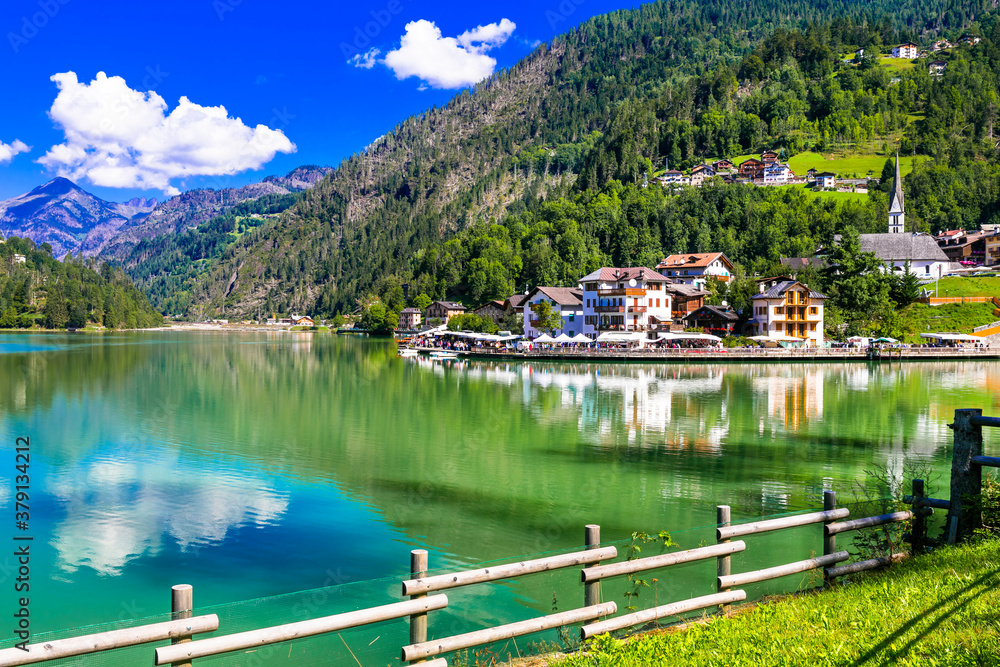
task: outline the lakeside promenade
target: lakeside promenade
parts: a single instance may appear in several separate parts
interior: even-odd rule
[[[875,351],[879,354],[872,355],[867,348],[796,349],[733,348],[726,350],[702,349],[585,349],[581,350],[567,349],[536,350],[520,352],[515,351],[483,349],[465,350],[449,350],[460,358],[477,359],[576,361],[615,361],[638,362],[666,361],[737,362],[794,362],[865,361],[869,360],[887,362],[898,361],[965,360],[1000,360],[1000,349],[930,347],[926,348],[891,348]],[[441,352],[440,348],[418,347],[419,353]]]

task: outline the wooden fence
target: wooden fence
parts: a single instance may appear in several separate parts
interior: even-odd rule
[[[371,608],[204,639],[193,637],[220,629],[217,615],[195,616],[191,586],[175,586],[172,591],[172,621],[27,646],[27,651],[15,648],[0,650],[0,666],[31,664],[167,640],[173,643],[152,649],[154,665],[188,666],[200,658],[256,649],[273,644],[400,619],[409,618],[409,643],[401,647],[402,661],[432,667],[443,667],[448,663],[440,656],[457,651],[581,623],[581,639],[715,607],[724,612],[729,605],[747,600],[746,585],[822,568],[824,581],[887,564],[888,558],[838,566],[849,558],[847,551],[837,549],[836,538],[839,533],[908,520],[916,515],[909,511],[849,520],[850,509],[836,507],[836,494],[827,490],[822,511],[732,525],[729,506],[717,507],[716,544],[621,562],[600,564],[619,557],[616,546],[601,546],[599,525],[587,525],[583,551],[428,577],[428,555],[425,550],[413,550],[410,555],[411,578],[402,582],[403,601]],[[447,590],[570,568],[579,566],[583,607],[508,624],[435,639],[428,638],[428,613],[448,608]],[[602,580],[704,560],[716,560],[716,593],[678,601],[619,616],[616,603],[600,601]],[[732,572],[731,555],[749,550],[745,539],[765,533],[822,523],[824,554],[772,567],[746,572]]]

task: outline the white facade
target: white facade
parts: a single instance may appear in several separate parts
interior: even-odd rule
[[[528,339],[533,339],[550,332],[539,330],[535,325],[538,319],[531,307],[543,301],[547,301],[551,304],[553,312],[559,314],[563,321],[563,328],[552,330],[551,335],[554,337],[564,333],[571,337],[584,332],[584,311],[578,299],[574,304],[572,299],[561,299],[567,303],[560,303],[555,299],[536,288],[525,303],[523,310],[524,334]]]
[[[911,43],[898,45],[892,49],[892,56],[896,58],[913,59],[917,57],[918,51],[918,45]]]
[[[601,332],[630,332],[656,330],[668,331],[672,318],[671,299],[665,288],[668,281],[656,271],[645,267],[625,268],[604,267],[581,279],[583,294],[584,334],[595,339]]]
[[[764,184],[785,184],[794,178],[794,174],[788,166],[778,163],[773,163],[765,167],[764,172]]]
[[[819,188],[836,188],[836,176],[833,174],[824,173],[816,175],[816,183]]]

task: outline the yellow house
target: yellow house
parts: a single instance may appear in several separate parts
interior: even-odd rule
[[[753,317],[748,323],[755,328],[755,335],[764,336],[775,340],[794,339],[804,340],[810,345],[819,346],[823,344],[824,320],[824,301],[829,298],[798,281],[786,280],[766,290],[762,284],[762,292],[752,297],[753,309]]]

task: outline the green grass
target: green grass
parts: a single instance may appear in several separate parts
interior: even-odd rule
[[[1000,297],[1000,277],[971,277],[948,277],[937,281],[937,297],[952,297],[979,296]],[[926,287],[934,292],[934,285],[932,284]]]
[[[789,159],[788,163],[790,168],[798,175],[804,176],[810,168],[814,168],[818,171],[829,171],[841,176],[848,174],[858,174],[860,178],[864,178],[869,170],[875,178],[880,176],[887,157],[873,154],[843,155],[825,155],[813,152],[803,152]],[[901,156],[900,161],[901,172],[904,176],[912,171],[914,164],[914,160],[921,160],[925,156]]]
[[[934,333],[953,332],[971,334],[974,328],[990,324],[999,319],[993,313],[994,307],[991,303],[951,304],[933,307],[925,304],[916,303],[908,306],[903,315],[911,320],[915,334],[904,336],[904,341],[910,343],[923,343],[927,340],[920,338],[920,333]]]
[[[879,61],[881,65],[887,69],[892,73],[901,73],[914,68],[916,65],[912,60],[902,58],[882,57]]]
[[[817,191],[810,188],[804,188],[805,192],[810,196],[826,199],[832,199],[840,204],[852,201],[865,201],[868,197],[868,193],[848,192],[824,191]]]
[[[865,576],[825,592],[753,605],[749,611],[691,626],[683,631],[649,634],[625,642],[605,636],[594,641],[584,653],[548,662],[550,667],[726,666],[730,667],[839,665],[848,666],[907,666],[996,665],[1000,659],[1000,627],[996,611],[1000,603],[1000,541],[989,541],[969,546],[942,548],[922,558],[912,559],[883,572]]]

